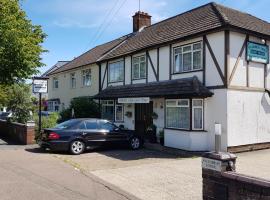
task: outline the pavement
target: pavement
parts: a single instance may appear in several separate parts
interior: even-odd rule
[[[151,200],[202,200],[201,157],[183,157],[162,152],[145,149],[134,151],[126,149],[98,149],[93,151],[89,151],[79,156],[74,156],[62,153],[56,154],[40,150],[36,145],[30,146],[26,146],[7,145],[0,141],[0,198],[4,200],[18,199],[22,200],[51,199],[57,200],[68,199],[127,200],[136,200],[140,199]],[[237,154],[237,172],[269,179],[270,181],[270,150],[259,151]]]

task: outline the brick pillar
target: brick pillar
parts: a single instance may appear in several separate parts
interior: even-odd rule
[[[211,153],[206,153],[202,158],[202,167],[203,189],[203,200],[227,200],[228,198],[228,184],[225,178],[221,175],[223,172],[230,171],[235,171],[236,156],[233,154],[225,152],[221,152],[217,153],[213,152],[209,152]]]

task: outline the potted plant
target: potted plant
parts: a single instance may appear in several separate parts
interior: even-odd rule
[[[151,115],[152,119],[157,119],[158,118],[158,114],[155,112],[154,111]]]
[[[154,143],[156,143],[157,142],[156,133],[157,128],[156,125],[153,124],[147,128],[147,134],[149,141],[149,142]]]
[[[163,147],[164,145],[164,129],[159,131],[159,137],[160,143]]]
[[[132,112],[131,111],[127,111],[125,114],[126,117],[131,118],[132,116]]]

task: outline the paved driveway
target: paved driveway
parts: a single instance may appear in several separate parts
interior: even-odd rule
[[[58,158],[81,169],[86,173],[94,175],[109,183],[114,185],[131,194],[141,199],[152,200],[202,200],[201,157],[184,158],[170,155],[154,151],[144,149],[137,151],[131,151],[123,149],[121,150],[103,150],[96,152],[90,152],[79,156],[61,155],[57,155]],[[237,165],[237,172],[269,179],[270,181],[270,150],[264,150],[262,151],[250,152],[238,154]]]

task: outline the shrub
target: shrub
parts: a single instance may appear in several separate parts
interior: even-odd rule
[[[69,108],[66,109],[61,112],[60,111],[61,121],[65,121],[71,118],[72,116],[72,109],[74,109],[74,117],[77,118],[96,118],[100,117],[99,105],[94,101],[90,98],[84,97],[80,97],[78,98],[74,98],[71,102]]]
[[[57,124],[57,122],[59,118],[59,114],[57,113],[51,113],[50,115],[46,116],[42,116],[41,119],[41,129],[50,128],[52,128],[56,126]],[[38,138],[40,134],[38,131],[39,125],[39,118],[38,114],[34,114],[35,128],[36,138]]]

